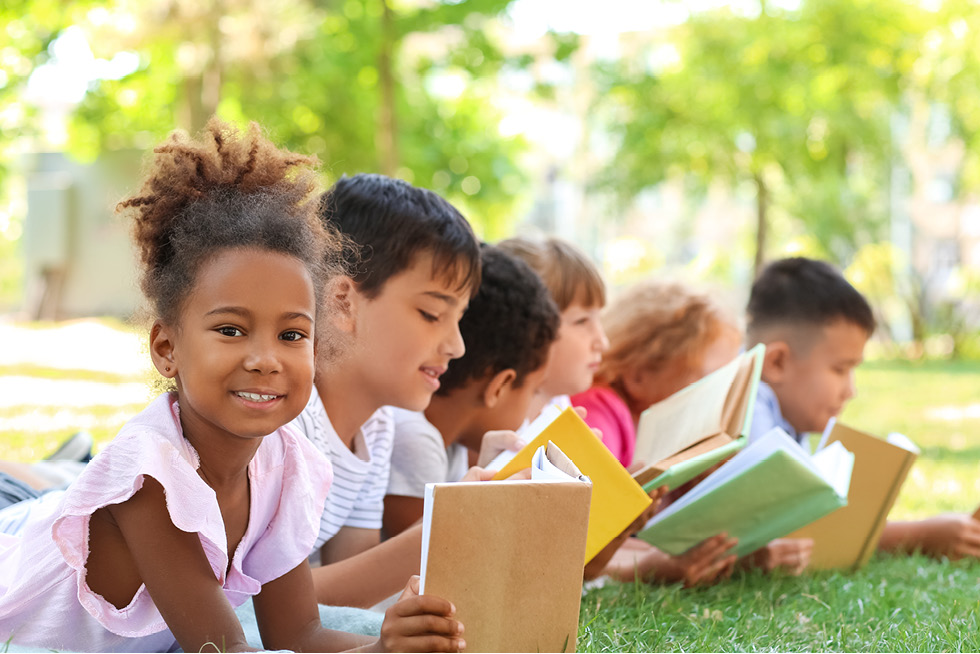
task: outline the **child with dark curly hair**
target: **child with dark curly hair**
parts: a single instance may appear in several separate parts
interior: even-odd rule
[[[395,410],[395,435],[391,459],[391,470],[383,517],[385,533],[390,537],[403,531],[422,517],[425,483],[458,481],[467,473],[470,452],[479,452],[485,435],[493,430],[514,430],[520,426],[545,374],[549,351],[558,331],[559,313],[542,281],[524,262],[494,246],[483,244],[482,249],[482,276],[479,289],[459,323],[466,349],[462,357],[451,362],[425,411]],[[499,449],[481,456],[477,466],[485,465]]]
[[[142,288],[154,311],[149,347],[154,366],[173,387],[127,424],[68,489],[10,507],[23,517],[0,540],[0,641],[33,647],[86,651],[197,651],[209,645],[226,652],[250,649],[233,609],[251,596],[265,647],[320,651],[357,647],[401,651],[454,651],[464,648],[450,602],[414,593],[418,580],[411,580],[401,600],[389,609],[378,641],[321,627],[307,557],[317,535],[319,518],[331,480],[330,465],[308,440],[285,426],[304,408],[312,392],[318,297],[331,260],[339,260],[339,242],[326,234],[317,218],[314,159],[279,150],[253,124],[245,134],[212,119],[198,142],[176,133],[160,147],[140,193],[118,205],[132,216],[143,268]]]

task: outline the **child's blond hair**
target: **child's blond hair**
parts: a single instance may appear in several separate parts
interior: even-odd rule
[[[548,238],[539,240],[522,237],[515,237],[498,242],[497,246],[506,252],[521,259],[531,267],[543,280],[559,310],[563,311],[574,303],[579,302],[588,307],[604,307],[606,300],[605,285],[598,269],[586,254],[568,242],[555,238]]]
[[[616,385],[629,371],[660,368],[679,357],[694,365],[706,347],[727,328],[741,333],[742,327],[734,312],[721,304],[710,294],[696,290],[682,283],[650,280],[637,283],[619,294],[603,314],[603,324],[610,343],[609,349],[604,354],[596,379],[597,384]]]

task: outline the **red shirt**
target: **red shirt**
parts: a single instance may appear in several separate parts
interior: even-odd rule
[[[628,467],[632,462],[635,448],[636,430],[630,410],[622,398],[612,389],[602,386],[595,386],[586,391],[571,397],[571,406],[582,406],[588,411],[585,421],[590,427],[597,429],[602,433],[602,441],[624,467]]]

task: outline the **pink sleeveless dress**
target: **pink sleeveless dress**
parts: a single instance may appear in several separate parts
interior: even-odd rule
[[[332,474],[329,460],[306,439],[285,426],[264,438],[248,468],[251,498],[248,527],[228,567],[227,539],[215,494],[196,472],[199,465],[197,453],[182,436],[176,397],[164,393],[127,424],[66,491],[49,494],[4,510],[25,512],[25,519],[15,535],[0,534],[0,642],[71,651],[171,651],[178,645],[145,588],[141,586],[128,606],[118,609],[87,587],[88,521],[96,509],[127,500],[140,489],[147,474],[164,486],[170,518],[179,529],[198,534],[205,554],[232,607],[236,607],[261,590],[262,585],[281,576],[306,559],[314,543]]]

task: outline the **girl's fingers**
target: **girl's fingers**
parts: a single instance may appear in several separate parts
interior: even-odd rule
[[[429,614],[425,615],[414,615],[400,618],[389,627],[396,631],[399,636],[404,637],[438,636],[449,638],[463,636],[463,624],[453,619]]]
[[[433,595],[414,595],[401,600],[396,603],[389,608],[393,615],[402,618],[421,615],[434,615],[449,618],[455,614],[455,606],[447,600]]]

